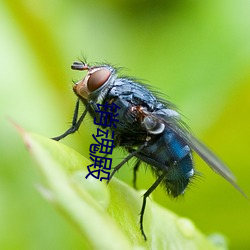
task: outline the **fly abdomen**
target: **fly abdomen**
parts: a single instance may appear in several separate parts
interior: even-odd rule
[[[167,145],[168,150],[169,150],[172,157],[174,159],[177,161],[181,160],[182,159],[187,155],[190,153],[190,147],[173,132],[172,130],[166,129],[165,138]]]
[[[167,172],[166,177],[163,181],[163,185],[164,185],[169,195],[176,197],[184,193],[184,192],[188,185],[190,181],[190,179],[194,174],[193,164],[192,159],[191,153],[189,153],[189,154],[179,161],[172,164],[170,166]]]
[[[169,130],[166,135],[166,139],[168,142],[168,150],[172,158],[168,163],[169,167],[165,180],[163,182],[169,194],[175,197],[181,194],[183,194],[190,181],[190,178],[194,175],[193,162],[190,147],[173,132],[174,131]]]
[[[165,172],[166,174],[164,179],[162,183],[165,187],[167,191],[170,195],[175,197],[183,193],[189,183],[189,179],[193,176],[194,172],[191,151],[188,145],[176,135],[173,131],[166,128],[162,134],[158,135],[152,139],[148,146],[141,150],[141,152],[137,154],[138,158],[151,165],[154,173],[158,176]]]

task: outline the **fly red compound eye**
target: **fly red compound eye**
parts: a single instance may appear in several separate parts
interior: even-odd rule
[[[96,71],[91,74],[90,75],[88,80],[87,85],[89,91],[92,92],[98,89],[99,88],[107,81],[111,74],[110,70],[104,68]]]

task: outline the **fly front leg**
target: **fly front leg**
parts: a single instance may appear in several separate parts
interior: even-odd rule
[[[58,141],[64,138],[70,134],[75,133],[79,128],[87,113],[89,109],[89,104],[87,105],[85,110],[84,111],[81,115],[78,121],[78,117],[79,109],[80,100],[78,99],[76,103],[71,127],[64,133],[62,135],[52,138],[54,140]]]

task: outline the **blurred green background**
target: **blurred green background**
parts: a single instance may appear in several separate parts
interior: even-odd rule
[[[237,177],[239,185],[250,195],[249,176],[250,105],[250,1],[244,0],[176,1],[116,0],[77,1],[41,0],[35,1],[0,1],[0,10],[0,162],[0,249],[81,249],[82,236],[49,204],[40,196],[35,187],[40,178],[19,136],[8,120],[8,116],[26,129],[50,137],[59,135],[69,127],[76,99],[72,91],[72,80],[80,79],[83,75],[70,69],[71,63],[82,55],[86,56],[89,62],[107,61],[118,66],[125,66],[124,74],[144,79],[176,104],[194,133],[228,164]],[[229,184],[209,169],[201,160],[196,157],[196,167],[203,177],[196,179],[184,197],[175,201],[166,196],[161,188],[154,192],[153,199],[182,216],[190,218],[206,235],[217,231],[227,236],[230,243],[230,249],[250,249],[250,203]],[[90,134],[94,131],[93,124],[90,119],[81,127],[80,132],[67,138],[62,142],[76,149],[88,158],[88,148],[91,141]],[[149,171],[142,168],[138,176],[139,187],[146,189],[154,180]],[[117,177],[130,184],[132,183],[132,163],[120,170]],[[125,154],[119,151],[114,154],[115,162],[119,162]]]

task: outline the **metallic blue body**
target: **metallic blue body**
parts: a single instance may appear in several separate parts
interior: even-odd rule
[[[163,110],[172,110],[174,106],[169,103],[164,103],[156,98],[154,94],[141,84],[127,78],[115,78],[102,88],[92,93],[89,98],[94,102],[101,101],[103,105],[105,102],[117,104],[121,109],[119,111],[119,121],[116,128],[112,128],[115,132],[115,145],[125,147],[128,152],[132,152],[141,145],[150,137],[146,146],[135,155],[139,160],[146,163],[152,167],[154,174],[158,177],[165,172],[166,174],[162,182],[169,194],[175,197],[183,193],[189,183],[190,179],[194,174],[192,157],[190,148],[184,140],[174,131],[170,127],[165,126],[164,130],[156,134],[150,134],[148,130],[143,124],[143,120],[148,116],[153,114],[155,118],[164,119],[164,124],[168,124],[169,119],[170,125],[178,114],[175,110],[170,116],[159,113]],[[91,114],[95,116],[94,110],[95,108],[93,105]],[[100,101],[100,94],[104,97]],[[138,110],[138,106],[142,111]]]
[[[102,65],[90,66],[84,62],[74,62],[71,68],[77,70],[87,70],[88,72],[84,78],[74,85],[73,89],[78,98],[76,105],[71,127],[66,132],[59,136],[52,138],[58,141],[70,134],[76,132],[80,126],[88,112],[94,118],[100,118],[100,113],[96,113],[97,108],[97,104],[116,104],[119,108],[119,123],[115,123],[117,127],[110,127],[115,133],[114,142],[116,147],[121,147],[126,149],[129,154],[113,169],[109,181],[122,166],[133,157],[138,158],[134,167],[134,186],[136,179],[136,172],[142,162],[150,166],[157,179],[144,194],[140,216],[140,229],[145,240],[146,240],[146,235],[143,228],[143,218],[146,205],[146,199],[155,189],[159,184],[163,184],[169,195],[176,197],[183,194],[195,172],[192,157],[192,150],[196,152],[212,169],[228,181],[240,192],[247,197],[236,183],[234,175],[221,160],[202,143],[191,134],[182,121],[180,115],[175,109],[174,105],[160,98],[154,93],[147,86],[127,77],[118,77],[115,68],[107,64]],[[86,108],[84,112],[78,118],[80,100],[84,104]]]

